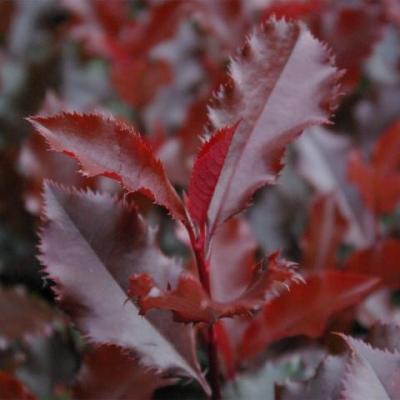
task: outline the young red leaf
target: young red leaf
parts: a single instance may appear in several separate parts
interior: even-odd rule
[[[133,274],[142,272],[151,273],[159,286],[164,289],[176,280],[182,269],[161,253],[155,242],[155,232],[150,230],[132,207],[125,203],[118,202],[110,196],[90,193],[69,192],[48,184],[45,187],[45,213],[46,223],[41,236],[41,261],[46,266],[45,272],[56,283],[54,290],[60,306],[71,318],[76,325],[92,342],[101,344],[106,343],[114,344],[134,351],[144,366],[163,371],[172,370],[179,374],[198,380],[207,391],[207,386],[197,364],[193,346],[193,332],[190,326],[183,327],[173,322],[170,315],[156,312],[146,318],[140,316],[136,307],[130,302],[126,302],[127,296],[128,277]]]
[[[338,246],[342,240],[347,228],[347,222],[340,212],[340,210],[337,205],[336,198],[332,195],[324,195],[316,198],[312,205],[307,228],[302,238],[301,244],[303,251],[302,265],[308,270],[314,270],[315,271],[335,266],[336,262],[336,253]]]
[[[350,256],[345,265],[346,270],[357,273],[365,274],[369,276],[381,278],[383,283],[388,286],[395,289],[400,288],[400,240],[388,238],[378,242],[369,248],[354,252]]]
[[[127,352],[116,346],[104,345],[92,349],[84,358],[74,389],[74,398],[81,400],[108,400],[113,399],[124,400],[139,399],[148,400],[152,399],[153,392],[158,388],[167,385],[169,381],[149,370],[145,368]]]
[[[160,309],[173,310],[176,320],[187,322],[201,322],[212,323],[220,318],[241,315],[248,315],[257,310],[266,302],[278,295],[294,281],[300,280],[300,276],[293,271],[293,264],[280,259],[279,254],[276,253],[269,257],[268,267],[264,271],[260,264],[253,272],[253,278],[246,290],[237,297],[228,302],[219,302],[209,297],[197,277],[187,273],[181,275],[175,287],[166,291],[161,289],[148,274],[133,275],[130,279],[129,296],[137,298],[142,314],[153,308]]]
[[[344,382],[343,398],[347,400],[372,399],[382,399],[393,400],[397,399],[400,392],[400,353],[379,350],[374,348],[362,341],[343,335],[341,335],[347,343],[352,351],[353,355],[350,365],[348,367]]]
[[[189,184],[188,195],[188,202],[187,207],[191,216],[202,230],[206,222],[208,209],[225,160],[232,138],[237,126],[223,128],[216,132],[212,138],[204,144],[197,156],[192,172]]]
[[[34,400],[37,398],[32,394],[31,394],[19,380],[10,374],[0,371],[0,398],[6,400]]]
[[[317,128],[309,131],[298,140],[297,145],[297,149],[300,155],[299,168],[302,175],[314,186],[318,193],[324,194],[335,193],[338,203],[341,212],[348,222],[348,229],[345,240],[353,244],[358,247],[366,247],[373,241],[374,237],[375,224],[373,216],[371,212],[363,206],[361,199],[357,192],[347,180],[346,167],[347,159],[350,148],[350,142],[346,137],[337,134],[333,134],[326,130],[321,128]]]
[[[272,19],[254,32],[250,37],[237,58],[233,59],[230,66],[231,84],[222,87],[214,99],[209,111],[210,119],[214,128],[219,129],[241,121],[229,147],[221,172],[216,183],[207,213],[208,229],[212,234],[216,227],[246,206],[256,190],[265,185],[274,183],[283,165],[282,159],[286,146],[307,127],[327,122],[338,93],[336,82],[339,75],[332,62],[331,55],[322,44],[312,37],[304,25],[296,23],[288,23],[282,20],[276,21]]]
[[[329,319],[336,313],[344,309],[357,304],[367,295],[377,288],[379,280],[361,275],[328,270],[321,273],[312,275],[306,279],[305,284],[292,284],[289,291],[276,298],[266,305],[259,314],[250,324],[242,339],[240,354],[241,358],[248,358],[253,356],[273,342],[286,337],[301,335],[306,335],[312,337],[319,337],[324,331]]]
[[[132,192],[139,191],[150,197],[158,204],[163,206],[176,218],[181,220],[185,219],[182,203],[167,177],[161,162],[155,158],[150,147],[145,140],[131,127],[114,119],[97,114],[62,113],[51,117],[36,116],[28,118],[34,127],[47,141],[52,150],[63,152],[79,161],[83,173],[87,176],[103,175],[119,181],[126,189]]]
[[[63,322],[63,317],[60,315],[47,304],[38,298],[28,295],[22,291],[10,289],[2,289],[0,292],[0,348],[4,348],[8,343],[17,340],[28,340],[37,336],[50,334],[57,325]]]

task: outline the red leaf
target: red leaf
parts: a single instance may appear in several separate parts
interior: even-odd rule
[[[354,183],[357,187],[366,206],[372,211],[376,213],[392,213],[400,201],[400,173],[396,172],[385,172],[371,165],[365,164],[360,153],[356,151],[352,151],[349,159],[348,172],[349,180]]]
[[[46,223],[41,236],[41,261],[46,267],[45,271],[56,284],[54,289],[61,308],[68,314],[79,329],[93,342],[101,344],[106,343],[114,344],[134,351],[143,365],[163,371],[172,370],[181,375],[196,379],[208,391],[208,387],[199,369],[194,352],[193,331],[191,327],[183,327],[173,322],[169,315],[156,312],[146,318],[140,316],[136,307],[130,302],[126,303],[127,295],[128,277],[133,274],[142,272],[151,273],[159,286],[165,290],[170,283],[174,283],[181,271],[180,267],[162,254],[155,243],[155,232],[150,230],[132,207],[125,203],[120,203],[108,195],[85,193],[67,192],[51,185],[45,185],[45,211]]]
[[[390,125],[388,129],[381,135],[375,145],[374,151],[372,157],[372,164],[382,173],[395,171],[400,169],[400,120]]]
[[[280,254],[276,253],[269,257],[268,267],[265,272],[260,264],[253,272],[252,281],[243,293],[237,298],[225,303],[212,300],[202,286],[197,277],[187,273],[181,275],[176,286],[169,290],[162,290],[147,273],[134,275],[130,278],[129,296],[137,298],[142,314],[153,308],[160,309],[173,310],[176,320],[186,322],[201,322],[212,323],[220,318],[238,315],[247,315],[259,309],[261,305],[275,297],[292,282],[301,279],[293,270],[293,264],[279,259]]]
[[[294,284],[290,286],[290,291],[284,293],[267,304],[256,318],[250,324],[243,337],[240,352],[241,358],[250,358],[273,342],[286,337],[301,335],[306,335],[312,337],[319,337],[324,331],[329,319],[336,313],[344,309],[357,304],[367,295],[377,288],[379,280],[361,275],[333,271],[329,270],[319,274],[314,274],[307,278],[305,284]]]
[[[380,278],[384,284],[392,288],[400,288],[400,240],[388,238],[376,243],[372,247],[358,251],[352,253],[346,262],[345,267],[348,270],[357,273],[365,274],[369,276]]]
[[[207,212],[217,183],[234,133],[237,128],[237,124],[236,126],[223,128],[216,132],[212,138],[204,144],[198,154],[192,170],[192,174],[190,179],[188,193],[188,210],[191,216],[197,223],[200,229],[204,229],[204,225],[207,218]]]
[[[155,158],[149,145],[134,129],[114,119],[105,117],[99,114],[85,114],[64,113],[49,117],[36,116],[28,118],[35,128],[47,141],[52,150],[65,153],[77,159],[81,165],[84,174],[88,176],[103,175],[119,181],[129,192],[141,191],[149,197],[153,198],[156,203],[167,208],[174,217],[181,220],[185,219],[182,203],[167,177],[163,167],[159,160]]]
[[[368,208],[377,213],[391,213],[400,201],[400,158],[399,154],[400,146],[400,121],[395,121],[382,135],[376,144],[372,155],[371,162],[367,164],[363,161],[362,155],[357,151],[353,151],[349,159],[348,171],[349,179],[357,186],[364,201]]]
[[[358,0],[349,2],[346,0],[326,1],[325,12],[320,15],[319,21],[314,23],[315,27],[312,31],[319,39],[325,41],[332,49],[336,57],[337,65],[346,71],[342,80],[344,88],[348,90],[353,89],[359,81],[362,71],[363,63],[373,50],[375,44],[381,36],[383,26],[383,10],[380,2]]]
[[[153,100],[161,86],[168,84],[172,79],[172,74],[170,70],[169,64],[162,60],[132,59],[123,59],[116,59],[112,64],[111,78],[112,82],[120,97],[128,104],[139,108],[144,106]]]
[[[343,335],[341,335],[351,349],[353,354],[352,361],[348,367],[344,382],[343,398],[347,400],[372,399],[382,399],[393,400],[397,399],[400,392],[400,354],[397,352],[391,352],[379,350],[374,348],[362,341]]]
[[[44,138],[38,135],[30,135],[25,142],[21,150],[19,160],[19,168],[26,181],[24,194],[25,202],[25,206],[32,214],[40,214],[42,203],[42,189],[43,179],[50,179],[60,183],[81,188],[88,186],[93,186],[93,179],[86,179],[76,171],[76,163],[70,158],[64,155],[48,151],[46,142]]]
[[[84,358],[74,389],[74,398],[81,400],[108,400],[112,399],[119,400],[130,400],[132,399],[149,400],[153,398],[153,392],[160,387],[169,384],[167,380],[140,365],[128,352],[121,349],[116,346],[104,345],[92,349]]]
[[[30,393],[18,379],[9,374],[5,372],[0,371],[0,398],[4,400],[34,400],[37,398],[32,394]]]
[[[347,222],[341,214],[336,202],[336,198],[332,195],[318,196],[312,205],[307,228],[302,238],[301,244],[303,251],[302,265],[308,270],[315,271],[335,266],[336,262],[336,255],[337,249],[342,240],[347,227]]]
[[[309,27],[311,31],[318,39],[327,43],[332,49],[336,57],[337,66],[346,71],[342,80],[345,90],[352,90],[357,84],[361,76],[363,62],[370,55],[374,45],[379,38],[383,27],[383,9],[380,2],[357,0],[348,1],[344,0],[290,0],[288,1],[274,1],[264,12],[262,20],[264,20],[273,14],[291,19],[301,18]]]
[[[0,292],[0,348],[3,348],[10,342],[21,340],[28,340],[38,336],[50,334],[56,326],[63,322],[64,318],[60,315],[47,304],[41,300],[32,296],[28,296],[23,290],[3,289]]]
[[[336,82],[339,75],[332,63],[330,54],[307,30],[304,25],[272,20],[253,33],[241,51],[239,56],[231,62],[230,71],[232,84],[223,87],[217,94],[209,111],[210,119],[215,129],[241,122],[234,136],[213,193],[207,215],[209,230],[212,234],[216,227],[246,206],[256,190],[265,185],[274,183],[283,165],[281,160],[287,145],[307,127],[328,122],[329,112],[334,104],[338,93]]]

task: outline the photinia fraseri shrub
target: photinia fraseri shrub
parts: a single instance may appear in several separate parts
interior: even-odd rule
[[[272,18],[256,29],[230,62],[228,80],[210,100],[207,134],[194,162],[187,191],[182,196],[174,188],[162,163],[155,154],[152,145],[132,127],[123,122],[99,113],[82,114],[66,112],[49,116],[33,116],[29,118],[36,131],[44,137],[52,150],[65,153],[79,161],[81,171],[86,177],[105,176],[119,182],[126,193],[138,192],[166,210],[186,231],[193,258],[188,266],[163,254],[157,243],[157,232],[145,220],[128,196],[122,198],[90,191],[81,191],[47,182],[44,188],[44,224],[41,231],[40,257],[46,276],[55,282],[54,291],[59,305],[88,340],[99,347],[88,358],[87,381],[78,385],[78,392],[86,391],[99,398],[111,395],[124,387],[126,398],[133,389],[125,383],[125,375],[110,377],[110,386],[103,390],[91,374],[104,374],[101,364],[108,360],[132,371],[132,379],[143,382],[143,398],[150,395],[155,388],[166,385],[171,378],[183,377],[197,381],[206,395],[214,399],[221,398],[221,362],[229,379],[240,365],[272,342],[285,337],[297,335],[321,336],[331,315],[357,304],[378,286],[380,279],[355,272],[333,271],[321,267],[334,262],[331,248],[316,256],[315,249],[305,245],[305,271],[301,274],[295,263],[285,260],[278,251],[258,260],[241,213],[251,202],[257,189],[276,183],[284,166],[283,159],[287,147],[307,128],[328,123],[339,94],[338,80],[341,76],[327,47],[314,38],[304,24]],[[343,220],[329,197],[316,202],[317,213],[330,206],[334,228],[332,247],[339,243],[345,229]],[[196,356],[199,337],[208,350],[208,377],[204,376]],[[223,257],[227,246],[234,244],[236,257]],[[318,235],[310,228],[303,243]],[[240,336],[232,338],[233,329]],[[324,234],[320,239],[329,241]]]

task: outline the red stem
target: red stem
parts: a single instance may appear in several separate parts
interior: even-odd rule
[[[210,383],[212,391],[211,400],[222,400],[221,393],[219,375],[218,351],[216,343],[216,334],[213,323],[208,326],[208,354],[210,373]]]
[[[208,327],[208,352],[210,384],[212,392],[211,396],[211,400],[222,400],[221,393],[219,375],[218,351],[216,337],[216,332],[212,323]],[[187,225],[186,227],[190,237],[191,244],[193,249],[200,280],[208,295],[211,296],[211,292],[209,272],[208,266],[205,259],[205,247],[204,236],[202,233],[199,238],[196,235],[191,225]]]

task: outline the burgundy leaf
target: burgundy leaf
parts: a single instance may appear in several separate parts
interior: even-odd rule
[[[374,166],[378,168],[382,173],[386,172],[395,171],[400,169],[400,119],[391,124],[387,130],[383,132],[376,143],[372,156],[372,162]]]
[[[202,286],[198,278],[188,273],[182,274],[176,286],[166,291],[157,286],[149,274],[141,274],[133,275],[130,279],[129,295],[136,298],[143,315],[152,308],[173,310],[176,320],[186,322],[204,322],[211,323],[220,318],[238,315],[248,315],[257,310],[266,302],[270,301],[288,287],[290,283],[301,279],[293,269],[293,264],[280,259],[279,254],[275,253],[269,257],[268,266],[265,271],[261,265],[254,269],[252,281],[243,293],[237,298],[225,303],[216,301],[209,296]]]
[[[127,296],[128,277],[133,274],[142,272],[151,273],[159,286],[164,289],[177,278],[181,271],[180,267],[162,254],[155,243],[155,232],[148,228],[132,207],[125,203],[120,203],[110,196],[90,193],[69,192],[52,185],[47,184],[45,188],[45,213],[46,223],[41,236],[41,261],[46,266],[45,272],[56,284],[54,290],[60,306],[71,318],[76,325],[88,338],[91,342],[102,344],[114,344],[134,351],[143,365],[163,371],[172,370],[181,375],[197,379],[207,392],[207,386],[197,364],[193,346],[193,332],[190,326],[183,327],[173,322],[170,315],[154,312],[146,318],[140,316],[136,307],[130,302],[126,302]]]
[[[28,118],[35,128],[47,141],[52,150],[63,152],[79,161],[83,173],[87,176],[103,175],[119,181],[128,190],[133,192],[140,191],[152,198],[156,203],[165,207],[176,219],[185,220],[182,203],[167,177],[161,162],[155,158],[150,147],[144,139],[131,127],[114,119],[105,117],[99,114],[62,113],[51,117],[45,117],[37,116]]]
[[[358,151],[353,151],[350,156],[348,170],[349,180],[356,185],[366,206],[375,213],[391,213],[400,202],[400,158],[399,154],[400,144],[400,122],[397,121],[386,130],[376,144],[372,157],[371,162],[367,163],[363,160],[362,154]]]
[[[400,240],[388,238],[377,242],[371,247],[361,250],[353,252],[345,263],[346,270],[371,276],[381,278],[384,284],[396,289],[400,287]]]
[[[172,73],[170,70],[169,64],[162,60],[132,59],[121,58],[114,61],[112,65],[111,77],[113,85],[121,98],[130,105],[134,107],[143,107],[153,100],[160,88],[164,85],[168,84],[172,79]]]
[[[42,335],[49,335],[57,325],[63,322],[63,317],[60,315],[47,304],[38,298],[32,296],[28,296],[24,291],[15,289],[2,289],[0,292],[0,348],[4,348],[8,343],[17,340],[25,340]]]
[[[6,400],[34,400],[37,398],[32,394],[31,394],[19,380],[10,374],[0,371],[0,398]]]
[[[213,100],[209,113],[213,128],[218,129],[241,121],[233,138],[216,184],[207,214],[209,229],[211,233],[224,221],[243,209],[248,203],[255,191],[266,184],[274,183],[283,165],[282,159],[286,146],[307,127],[328,122],[329,112],[335,103],[338,92],[336,82],[339,75],[332,62],[332,57],[323,45],[313,38],[304,25],[296,23],[288,23],[282,20],[276,21],[272,19],[252,34],[236,59],[232,60],[230,68],[231,84],[221,88]]]
[[[81,400],[107,400],[111,399],[120,400],[125,400],[138,399],[149,400],[153,398],[153,392],[158,388],[168,384],[168,380],[164,379],[150,370],[145,368],[127,352],[116,346],[108,345],[102,345],[94,348],[85,356],[74,389],[74,398]]]
[[[305,283],[291,285],[289,291],[276,298],[266,305],[258,315],[250,324],[242,339],[240,354],[241,358],[248,358],[253,356],[273,342],[283,338],[298,335],[306,335],[312,337],[319,337],[324,331],[329,319],[336,313],[344,309],[357,304],[367,295],[377,288],[379,280],[361,275],[328,270],[321,273],[312,275],[306,279]]]
[[[336,262],[336,252],[347,228],[347,222],[342,215],[336,203],[336,198],[332,195],[326,195],[317,197],[312,205],[308,225],[301,242],[303,253],[302,265],[308,270],[314,270],[315,271],[335,266]]]

